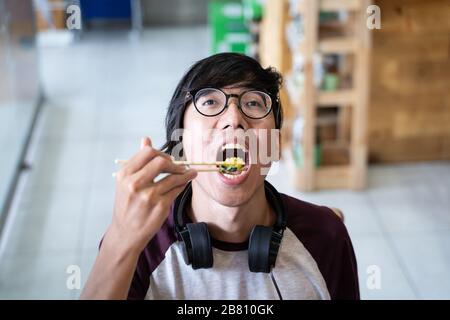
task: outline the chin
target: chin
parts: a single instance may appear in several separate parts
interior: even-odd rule
[[[199,175],[195,180],[202,190],[208,194],[214,200],[224,206],[235,207],[239,206],[248,202],[256,191],[264,181],[264,176],[260,175],[260,170],[259,166],[255,166],[246,173],[245,179],[229,179],[233,181],[229,181],[218,173],[212,175],[208,173],[203,174],[203,178]]]
[[[225,194],[223,193],[214,195],[214,200],[224,206],[231,207],[238,207],[248,202],[251,197],[252,193],[241,193],[234,192],[231,194]]]

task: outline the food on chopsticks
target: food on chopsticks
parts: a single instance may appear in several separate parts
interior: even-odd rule
[[[242,172],[245,168],[245,162],[242,158],[238,157],[231,157],[224,160],[219,166],[219,172],[227,174],[234,174]]]

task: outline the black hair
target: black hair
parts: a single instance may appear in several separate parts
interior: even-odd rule
[[[166,129],[166,141],[161,148],[161,150],[171,155],[173,148],[181,141],[172,141],[172,133],[177,129],[183,128],[183,119],[187,104],[186,96],[187,92],[204,87],[213,87],[222,88],[227,86],[236,85],[266,92],[271,96],[273,102],[272,111],[274,114],[276,129],[281,129],[282,123],[282,109],[279,97],[279,93],[282,83],[282,76],[273,67],[263,68],[258,61],[248,56],[237,53],[219,53],[198,61],[187,71],[179,82],[173,94],[167,111],[165,123]]]

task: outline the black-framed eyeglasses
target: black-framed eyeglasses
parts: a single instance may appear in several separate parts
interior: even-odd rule
[[[194,105],[197,111],[204,116],[211,117],[221,114],[228,106],[229,98],[234,97],[238,99],[238,109],[247,117],[253,119],[261,119],[267,116],[272,109],[272,100],[269,94],[265,92],[257,90],[247,90],[238,95],[234,94],[227,94],[219,88],[201,88],[187,92],[186,99],[192,99]]]

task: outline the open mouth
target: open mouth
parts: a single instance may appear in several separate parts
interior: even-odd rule
[[[228,179],[236,179],[241,176],[245,174],[248,169],[249,165],[249,154],[246,148],[245,148],[239,144],[230,143],[222,146],[218,151],[216,161],[225,162],[220,167],[220,174],[221,174]]]

